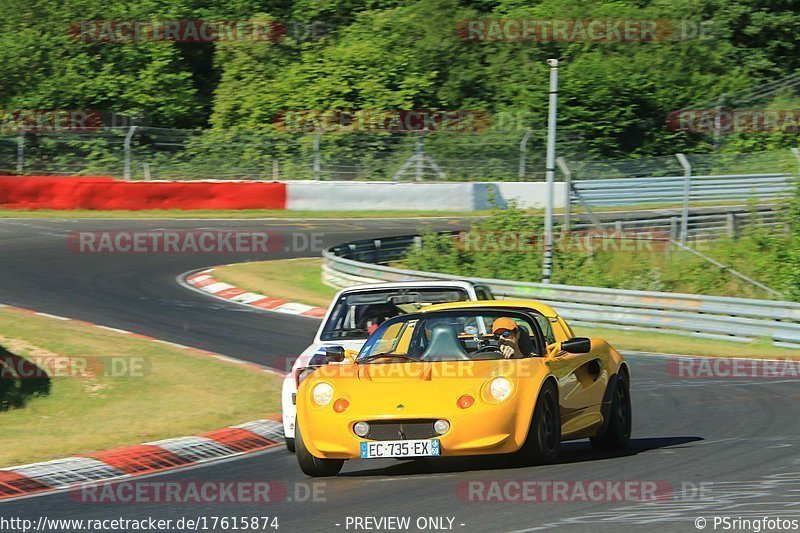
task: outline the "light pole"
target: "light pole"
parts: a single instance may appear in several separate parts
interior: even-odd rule
[[[558,80],[558,59],[548,59],[547,63],[550,67],[550,80],[546,159],[546,186],[545,219],[544,253],[542,273],[542,283],[550,283],[552,270],[553,238],[553,213],[554,191],[555,163],[557,102]]]

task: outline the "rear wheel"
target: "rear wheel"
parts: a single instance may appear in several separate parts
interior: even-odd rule
[[[618,450],[627,448],[630,440],[632,421],[632,412],[628,378],[622,371],[618,376],[614,384],[611,403],[608,413],[609,418],[604,434],[590,438],[593,447],[598,450]]]
[[[337,459],[324,459],[313,456],[306,447],[298,424],[295,425],[295,436],[296,454],[299,465],[304,474],[313,477],[327,477],[337,475],[341,470],[345,460]]]
[[[557,389],[551,380],[547,380],[540,391],[534,411],[530,428],[525,442],[517,453],[518,460],[527,465],[534,464],[550,464],[556,462],[560,453],[561,433],[561,425],[560,412]]]
[[[287,438],[289,437],[285,438],[285,443],[287,450],[291,453],[295,453],[296,449],[295,444],[295,439],[293,438]]]

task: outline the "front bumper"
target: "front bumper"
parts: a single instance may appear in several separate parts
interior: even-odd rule
[[[413,419],[444,419],[450,423],[450,429],[442,435],[430,436],[441,442],[441,456],[485,455],[510,453],[518,450],[524,442],[527,434],[527,425],[522,431],[519,426],[519,418],[510,406],[502,406],[492,405],[477,409],[471,413],[466,413],[472,408],[456,413],[414,413],[414,416],[388,416],[371,413],[349,415],[345,413],[320,416],[313,416],[309,424],[302,424],[303,440],[310,452],[319,458],[353,459],[361,458],[361,442],[374,442],[370,439],[358,437],[353,431],[353,424],[362,421],[401,422]],[[395,440],[405,440],[399,437]]]

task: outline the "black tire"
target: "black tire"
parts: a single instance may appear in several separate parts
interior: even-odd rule
[[[294,438],[290,438],[286,437],[285,440],[286,449],[291,453],[296,453],[295,440]]]
[[[325,477],[336,476],[341,470],[345,460],[337,459],[324,459],[313,456],[308,450],[305,445],[298,425],[296,423],[295,430],[295,440],[296,454],[300,468],[305,475],[312,477]]]
[[[561,422],[559,402],[557,390],[552,380],[547,380],[540,390],[532,418],[531,425],[525,442],[516,455],[518,460],[524,465],[543,464],[551,464],[557,461],[560,453],[561,435]]]
[[[627,448],[630,441],[632,422],[632,411],[628,378],[624,372],[620,372],[615,381],[611,399],[611,403],[608,413],[608,421],[602,434],[590,438],[593,447],[598,450],[621,450]]]

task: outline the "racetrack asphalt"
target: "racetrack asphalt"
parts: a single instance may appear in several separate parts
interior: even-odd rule
[[[422,517],[450,517],[455,531],[524,531],[542,528],[569,531],[697,531],[695,519],[705,517],[707,530],[714,530],[712,517],[800,519],[800,471],[797,379],[693,379],[676,377],[668,368],[669,356],[631,355],[634,424],[632,447],[626,454],[595,453],[587,441],[565,443],[559,465],[519,468],[502,459],[454,459],[438,461],[354,461],[336,478],[309,480],[298,469],[295,458],[281,447],[242,457],[132,481],[136,483],[229,481],[248,482],[271,481],[285,488],[288,496],[273,504],[119,503],[83,503],[68,493],[54,493],[0,504],[0,518],[57,519],[170,519],[207,517],[278,517],[279,531],[367,531],[346,526],[354,517],[411,517],[410,531],[417,531],[416,520]],[[375,237],[409,233],[424,224],[441,229],[458,227],[463,221],[425,221],[359,220],[347,221],[33,220],[0,220],[0,302],[116,327],[269,365],[298,354],[311,340],[317,320],[252,310],[206,297],[176,285],[175,276],[192,269],[257,258],[240,254],[82,254],[71,251],[66,243],[72,232],[101,230],[229,228],[272,231],[291,238],[292,233],[317,233],[326,246],[361,237]],[[633,484],[657,482],[662,499],[657,502],[615,501],[582,502],[577,488],[611,480],[624,480]],[[494,500],[518,496],[515,482],[538,481],[545,487],[552,480],[570,481],[570,501],[469,501],[468,483],[482,483]],[[275,253],[274,258],[319,255],[319,250],[297,248]],[[318,502],[304,498],[314,488]]]

